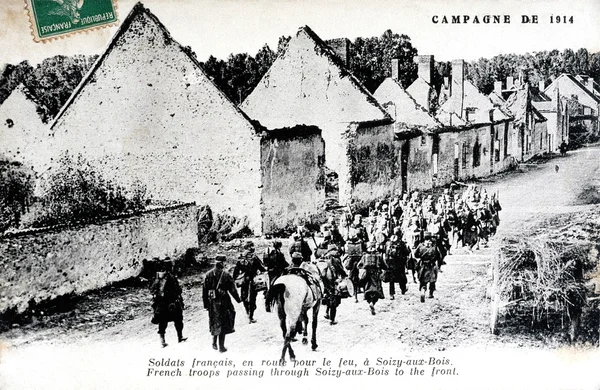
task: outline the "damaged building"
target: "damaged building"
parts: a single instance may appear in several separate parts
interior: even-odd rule
[[[317,36],[308,26],[299,29],[289,42],[286,49],[275,61],[256,87],[240,106],[249,117],[261,123],[268,130],[306,126],[316,127],[320,130],[325,149],[324,168],[337,177],[338,203],[342,205],[358,202],[368,202],[395,192],[402,187],[399,163],[399,145],[394,142],[394,121],[387,112],[354,76],[346,69],[348,43],[340,40],[335,46],[337,52]]]

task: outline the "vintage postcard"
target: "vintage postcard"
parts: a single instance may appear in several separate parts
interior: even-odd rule
[[[600,3],[596,0],[371,0],[141,0],[5,0],[0,5],[0,389],[281,389],[285,388],[538,389],[599,389],[600,356],[600,122]]]

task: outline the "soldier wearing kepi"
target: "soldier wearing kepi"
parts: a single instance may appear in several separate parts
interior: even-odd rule
[[[435,238],[430,232],[426,232],[424,238],[424,242],[420,244],[414,252],[414,256],[418,261],[419,269],[418,273],[419,279],[419,288],[421,292],[421,302],[425,302],[425,293],[429,284],[429,298],[434,298],[433,294],[436,288],[435,284],[437,280],[438,268],[438,264],[441,260],[441,256],[434,242]]]
[[[230,298],[230,294],[239,304],[241,302],[232,277],[224,268],[225,256],[220,255],[215,258],[215,265],[213,269],[206,274],[203,287],[203,299],[204,307],[209,313],[209,326],[211,334],[213,337],[213,349],[223,352],[227,351],[224,344],[226,334],[234,333],[235,317],[236,313]]]
[[[389,289],[390,299],[394,300],[395,290],[395,283],[399,283],[402,295],[406,294],[407,288],[406,267],[408,258],[410,251],[404,242],[402,241],[400,228],[395,228],[394,233],[390,238],[386,245],[385,258],[387,264],[389,268]]]
[[[172,273],[172,262],[165,262],[165,271],[157,272],[156,278],[151,286],[151,290],[153,297],[153,302],[152,307],[154,311],[152,322],[159,325],[158,333],[160,337],[161,344],[164,348],[168,345],[165,340],[165,332],[169,321],[173,322],[177,333],[179,343],[188,339],[182,336],[183,322],[183,315],[184,303],[181,294],[182,292],[178,281]]]
[[[244,246],[244,252],[236,265],[233,274],[233,278],[237,280],[241,280],[240,286],[241,290],[241,296],[248,318],[249,323],[255,323],[254,314],[256,307],[257,290],[254,281],[254,277],[260,272],[264,272],[266,271],[260,260],[255,253],[254,243],[250,241],[247,241]]]

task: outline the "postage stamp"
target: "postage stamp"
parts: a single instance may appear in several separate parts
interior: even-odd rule
[[[26,6],[29,16],[31,25],[31,29],[34,41],[39,42],[65,36],[72,33],[106,27],[117,23],[116,0],[25,0]]]

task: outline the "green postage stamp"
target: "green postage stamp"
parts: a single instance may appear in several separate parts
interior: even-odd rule
[[[116,0],[25,0],[27,10],[29,15],[33,37],[36,42],[44,41],[54,38],[63,37],[72,33],[106,27],[117,23]]]

